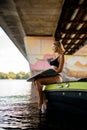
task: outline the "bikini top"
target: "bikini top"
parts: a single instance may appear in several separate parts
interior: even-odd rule
[[[50,62],[51,67],[52,65],[58,67],[59,66],[58,57],[55,59],[51,59]]]

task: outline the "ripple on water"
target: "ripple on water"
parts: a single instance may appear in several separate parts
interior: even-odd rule
[[[28,102],[28,97],[18,97],[20,98],[16,97],[7,97],[9,98],[5,97],[7,98],[0,99],[1,103],[0,101],[0,130],[3,129],[17,129],[17,130],[20,129],[34,128],[38,127],[39,121],[39,113],[37,108],[37,104],[32,103],[34,104]],[[14,102],[10,102],[14,100],[13,99],[14,99],[16,100]],[[17,98],[19,99],[15,99],[16,98]]]
[[[86,130],[87,128],[86,124],[86,120],[83,119],[85,118],[81,118],[71,115],[71,113],[68,115],[67,115],[64,113],[59,113],[61,112],[55,113],[57,112],[50,111],[44,115],[45,114],[40,114],[37,108],[37,103],[30,103],[29,100],[30,100],[29,97],[25,96],[25,97],[16,96],[14,97],[4,97],[0,99],[0,130],[35,130],[54,130],[73,130],[77,129],[82,130]]]

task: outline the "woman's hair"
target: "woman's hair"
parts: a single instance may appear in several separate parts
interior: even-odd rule
[[[62,43],[59,41],[55,41],[54,44],[56,46],[60,52],[64,53],[65,51],[65,50]]]

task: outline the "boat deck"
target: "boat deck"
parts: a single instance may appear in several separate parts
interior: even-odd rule
[[[87,82],[70,82],[66,83],[58,83],[46,85],[44,91],[45,94],[47,99],[48,99],[47,109],[49,110],[56,111],[66,111],[72,113],[78,113],[82,114],[87,115]]]

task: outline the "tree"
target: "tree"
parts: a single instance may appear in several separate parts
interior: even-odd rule
[[[15,79],[16,78],[16,74],[13,72],[9,72],[8,75],[8,79]]]

